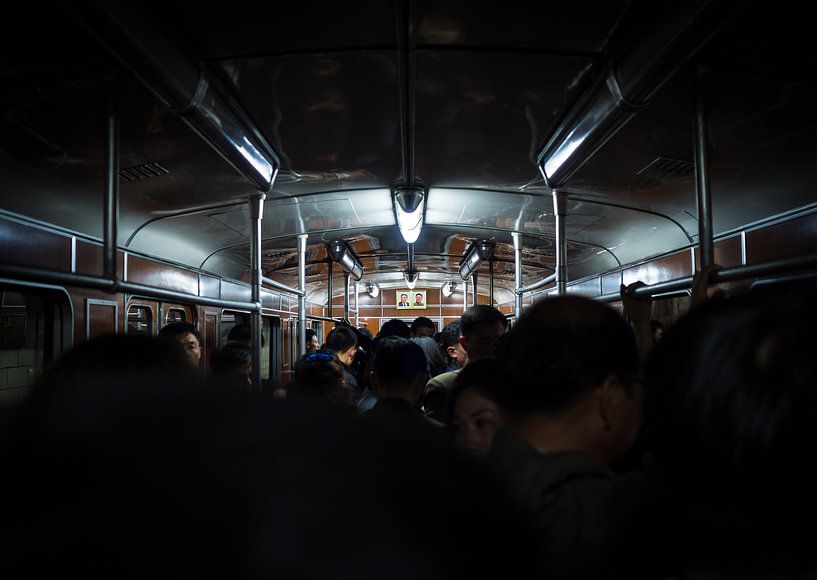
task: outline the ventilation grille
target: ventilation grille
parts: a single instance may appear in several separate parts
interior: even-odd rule
[[[149,162],[141,165],[120,169],[119,174],[120,178],[126,181],[135,181],[143,179],[165,175],[170,171],[160,164],[155,162]]]
[[[634,180],[631,186],[632,190],[648,189],[658,186],[667,181],[671,181],[683,179],[690,177],[694,175],[694,165],[691,161],[671,158],[667,157],[659,157],[638,171]]]

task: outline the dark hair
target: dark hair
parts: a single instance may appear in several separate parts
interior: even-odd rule
[[[233,326],[228,333],[227,338],[228,343],[238,342],[240,343],[251,344],[252,340],[252,328],[251,324],[241,323]],[[265,339],[262,333],[261,338],[261,342],[262,348],[265,344]]]
[[[488,305],[476,305],[467,309],[462,315],[460,319],[462,336],[468,337],[475,329],[478,325],[500,323],[505,328],[507,328],[507,319],[500,311],[493,307]]]
[[[252,361],[252,354],[250,349],[246,344],[235,342],[226,344],[225,346],[212,354],[210,358],[210,365],[212,372],[216,375],[227,374],[239,369]]]
[[[499,394],[499,404],[509,411],[536,411],[557,414],[567,409],[585,393],[600,385],[608,375],[615,375],[627,385],[635,379],[638,369],[638,359],[635,340],[632,330],[618,313],[604,304],[577,295],[543,299],[526,310],[504,340],[500,357],[506,377],[505,386]]]
[[[202,344],[201,336],[195,326],[190,323],[182,321],[177,322],[173,322],[164,326],[158,333],[158,338],[165,340],[170,339],[174,340],[188,332],[196,337],[200,344]]]
[[[812,338],[817,321],[813,287],[807,291],[711,300],[674,325],[656,347],[649,361],[646,372],[648,425],[653,436],[656,465],[666,486],[684,548],[698,564],[763,569],[814,564],[814,522],[817,517],[817,502],[814,497],[817,476],[803,465],[817,454],[817,366]]]
[[[448,359],[448,347],[453,346],[459,342],[462,335],[462,324],[458,319],[453,322],[451,322],[446,325],[439,334],[437,343],[443,353],[444,358]]]
[[[352,405],[351,391],[345,381],[342,363],[333,355],[323,350],[302,355],[294,365],[294,378],[287,393],[294,398],[328,403],[347,407]]]
[[[317,334],[313,329],[307,328],[305,331],[305,339],[308,344],[312,339],[312,338],[317,336]]]
[[[379,337],[396,336],[408,339],[410,336],[410,328],[404,321],[397,319],[391,319],[381,326],[377,336]]]
[[[427,359],[421,347],[407,339],[400,337],[392,336],[386,337],[379,341],[370,364],[370,371],[374,373],[384,386],[400,386],[412,380],[422,373],[426,373],[427,367]]]
[[[425,336],[411,338],[410,340],[422,348],[427,361],[427,368],[430,378],[447,371],[447,366],[445,360],[442,356],[436,342],[431,337]]]
[[[415,335],[418,329],[422,327],[436,329],[436,328],[433,322],[430,318],[423,316],[419,316],[415,318],[410,327],[410,334]]]
[[[335,328],[327,335],[325,343],[325,348],[333,353],[341,353],[357,345],[358,341],[357,334],[353,328],[343,325]]]
[[[450,425],[457,399],[462,392],[468,389],[473,389],[493,401],[497,401],[497,391],[505,380],[498,360],[494,358],[485,358],[470,363],[459,371],[450,391],[447,396],[446,407],[446,424]]]

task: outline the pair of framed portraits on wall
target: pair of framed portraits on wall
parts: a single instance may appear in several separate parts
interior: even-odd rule
[[[426,290],[397,290],[395,295],[396,301],[396,305],[398,309],[426,309]]]

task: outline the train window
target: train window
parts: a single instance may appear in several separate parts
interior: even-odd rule
[[[153,335],[153,316],[151,308],[145,305],[130,305],[127,314],[127,334],[149,335]]]
[[[177,322],[190,322],[186,320],[186,315],[184,310],[180,308],[170,308],[166,310],[165,320],[165,324],[169,324]]]
[[[49,343],[53,339],[49,321],[49,307],[39,295],[0,289],[0,410],[16,407],[21,403],[32,383],[41,372],[45,361]]]

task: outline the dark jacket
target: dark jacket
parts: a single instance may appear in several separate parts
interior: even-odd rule
[[[647,530],[645,511],[651,488],[649,478],[642,473],[622,478],[590,454],[578,452],[543,453],[506,429],[502,428],[496,433],[491,451],[487,458],[489,466],[529,519],[537,537],[543,575],[548,578],[636,578],[641,576],[639,560],[647,549],[642,540]]]

